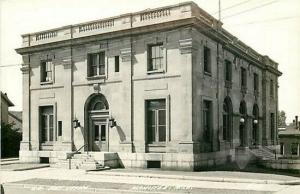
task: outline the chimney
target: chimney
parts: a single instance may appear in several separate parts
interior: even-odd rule
[[[298,116],[295,116],[296,129],[298,129]]]

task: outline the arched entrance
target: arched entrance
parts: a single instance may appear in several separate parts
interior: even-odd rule
[[[85,106],[85,144],[87,144],[87,149],[90,151],[108,151],[108,130],[109,110],[109,106],[107,101],[104,95],[100,94],[92,94],[87,100]]]
[[[246,139],[247,133],[246,129],[247,130],[246,126],[247,122],[247,109],[245,101],[242,101],[240,104],[239,112],[240,114],[240,121],[239,132],[240,142],[240,146],[244,147],[245,145],[246,147]]]
[[[228,97],[226,97],[223,103],[223,140],[229,142],[231,142],[232,136],[232,103],[230,98]]]
[[[253,116],[252,129],[252,133],[253,145],[255,146],[259,144],[259,126],[258,122],[259,116],[259,109],[256,103],[253,107]]]

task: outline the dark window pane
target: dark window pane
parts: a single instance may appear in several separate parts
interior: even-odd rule
[[[211,69],[210,58],[211,57],[210,54],[210,49],[208,47],[204,47],[204,71],[210,73],[211,73]]]
[[[166,125],[166,111],[164,110],[158,110],[159,118],[158,124],[161,125]]]
[[[62,136],[62,121],[58,121],[58,136]]]
[[[159,142],[165,142],[166,140],[166,126],[159,126],[158,131],[159,129]]]
[[[115,56],[115,72],[119,72],[119,56]]]
[[[96,125],[94,127],[94,137],[95,135],[94,139],[95,141],[99,141],[99,127],[100,126]]]
[[[155,111],[151,110],[149,110],[148,113],[148,125],[155,125],[156,121],[155,123]]]
[[[53,115],[49,115],[49,141],[53,141],[53,137],[54,135],[53,132],[54,134],[53,125]]]
[[[147,137],[148,143],[156,142],[155,141],[155,127],[149,126],[148,127]]]
[[[101,141],[106,141],[106,125],[101,125]]]

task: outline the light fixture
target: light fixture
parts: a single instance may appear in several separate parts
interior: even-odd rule
[[[80,127],[80,121],[79,123],[78,119],[75,118],[75,120],[73,120],[74,128],[76,128]]]
[[[116,122],[114,118],[111,117],[109,120],[109,124],[110,128],[112,128],[116,126]]]
[[[253,121],[254,124],[258,124],[258,120],[256,119],[254,120]]]
[[[244,118],[240,118],[240,123],[244,123],[245,121],[245,119]]]

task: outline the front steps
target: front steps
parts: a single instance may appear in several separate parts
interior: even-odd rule
[[[262,160],[270,160],[275,159],[275,154],[273,153],[268,149],[264,147],[257,147],[259,148],[250,149],[251,152],[257,159]]]
[[[118,160],[117,155],[116,153],[102,152],[85,152],[83,153],[77,153],[73,155],[70,159],[58,159],[58,162],[50,166],[57,168],[74,169],[82,169],[87,171],[96,170],[104,170],[118,167]]]

